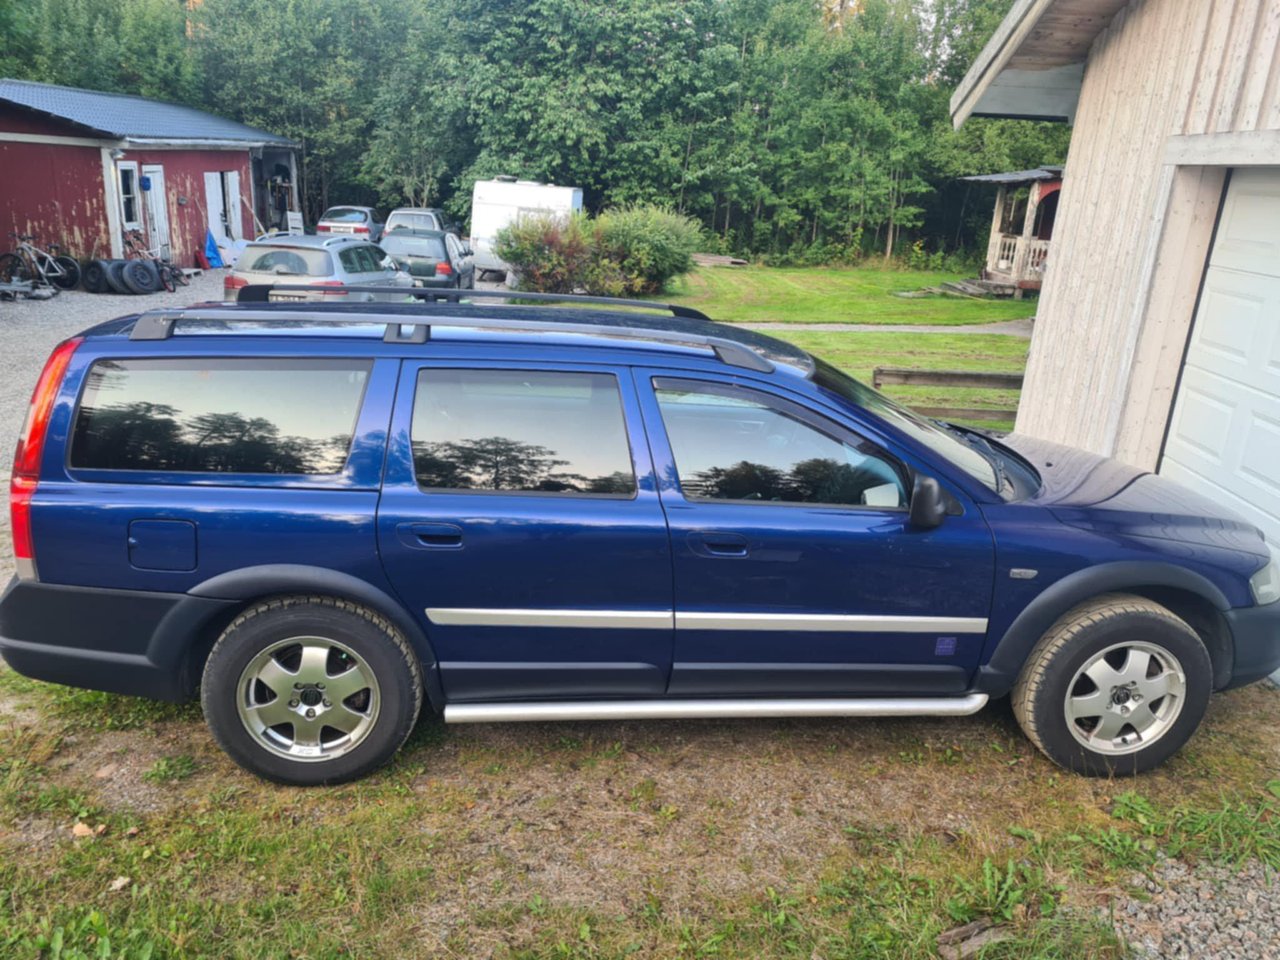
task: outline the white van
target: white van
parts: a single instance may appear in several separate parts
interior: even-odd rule
[[[582,188],[560,186],[505,177],[475,182],[471,214],[470,240],[477,270],[508,271],[509,266],[498,258],[493,248],[498,230],[527,216],[544,214],[567,215],[582,208]]]

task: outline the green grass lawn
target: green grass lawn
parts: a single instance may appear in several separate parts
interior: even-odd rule
[[[674,281],[664,299],[694,307],[719,321],[752,322],[962,325],[1003,321],[1034,315],[1034,301],[991,300],[938,296],[911,299],[894,296],[896,292],[917,290],[960,278],[960,275],[862,267],[852,268],[779,268],[750,266],[730,268],[697,268],[690,274]]]

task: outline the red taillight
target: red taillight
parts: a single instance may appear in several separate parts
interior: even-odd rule
[[[249,285],[248,280],[244,278],[235,276],[231,274],[227,274],[224,278],[224,299],[237,299],[239,290]]]
[[[453,272],[451,265],[447,262],[438,262],[435,269],[436,275],[450,276]]]
[[[331,227],[326,224],[316,224],[316,231],[319,233],[324,233],[331,232]]]
[[[341,281],[337,280],[327,280],[312,282],[309,286],[324,288],[341,288],[339,289],[323,289],[318,292],[325,296],[346,296],[345,284]]]
[[[10,504],[12,537],[19,575],[30,578],[35,576],[34,551],[31,529],[31,503],[37,488],[44,442],[54,404],[72,355],[83,339],[73,338],[62,343],[52,352],[36,384],[23,428],[17,444],[10,488]]]
[[[353,228],[354,233],[362,234],[366,234],[370,233],[370,227],[358,225]]]

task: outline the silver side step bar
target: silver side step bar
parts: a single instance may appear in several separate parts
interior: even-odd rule
[[[954,698],[740,699],[461,703],[446,705],[443,719],[448,723],[527,722],[588,720],[767,718],[814,717],[968,716],[981,710],[988,702],[987,694],[976,693]]]

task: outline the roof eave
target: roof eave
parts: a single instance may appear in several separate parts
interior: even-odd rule
[[[300,145],[292,141],[254,139],[248,138],[241,139],[229,138],[199,138],[143,137],[122,135],[127,147],[152,147],[206,149],[245,149],[258,148],[299,149]]]
[[[952,120],[957,130],[971,116],[1064,121],[1073,122],[1089,47],[1127,0],[1017,0],[955,90],[950,105]],[[1061,31],[1061,21],[1067,18],[1077,21],[1072,32]],[[1043,23],[1050,13],[1058,15]]]

